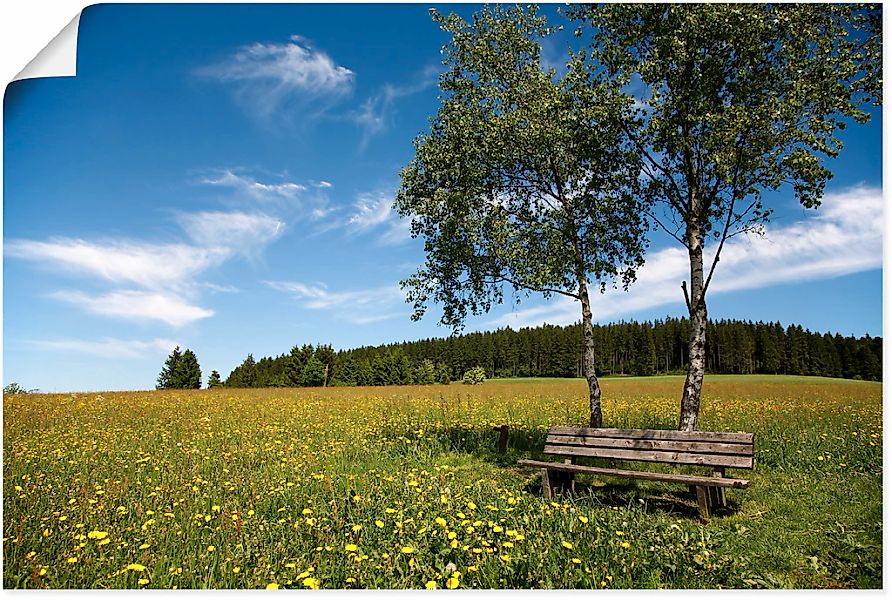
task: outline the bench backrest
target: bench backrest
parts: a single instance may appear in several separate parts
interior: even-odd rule
[[[544,450],[546,454],[566,456],[654,462],[752,469],[754,464],[754,433],[703,432],[699,431],[689,432],[670,430],[596,428],[556,426],[549,429]]]

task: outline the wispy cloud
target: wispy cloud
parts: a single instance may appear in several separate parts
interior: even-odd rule
[[[880,268],[882,264],[882,189],[859,186],[841,192],[825,194],[822,206],[813,216],[786,226],[767,226],[764,236],[741,236],[726,243],[708,293],[712,295],[781,284],[824,279]],[[686,279],[689,267],[686,251],[679,247],[670,247],[650,254],[629,292],[610,289],[604,294],[592,294],[592,310],[596,319],[608,319],[671,303],[683,304],[680,282]],[[568,324],[580,320],[580,308],[576,302],[561,297],[545,305],[517,311],[498,317],[493,323],[518,327],[543,323]],[[708,254],[710,263],[715,251],[714,246]]]
[[[71,238],[55,238],[48,241],[12,240],[6,244],[5,251],[7,256],[33,261],[74,273],[90,275],[114,283],[131,283],[150,288],[155,288],[177,284],[224,260],[231,251],[221,247],[202,247],[185,244],[159,244],[114,240],[102,242],[94,242]]]
[[[304,185],[288,181],[276,183],[264,183],[246,175],[240,175],[229,169],[225,169],[215,176],[204,177],[200,182],[204,184],[231,188],[251,198],[262,201],[281,200],[295,200],[307,189]]]
[[[336,318],[356,324],[366,324],[383,320],[407,313],[397,308],[404,298],[398,286],[387,286],[356,290],[338,291],[331,291],[325,284],[319,283],[310,284],[290,281],[265,281],[264,283],[273,289],[286,293],[307,309],[322,310],[329,312]]]
[[[394,196],[393,192],[379,191],[377,192],[365,192],[358,195],[346,224],[349,231],[355,232],[368,232],[374,230],[379,232],[378,241],[385,245],[395,245],[409,241],[411,222],[407,219],[401,219],[393,209]]]
[[[160,338],[156,338],[148,341],[134,340],[125,340],[113,338],[104,338],[100,340],[61,339],[57,340],[35,340],[28,343],[45,350],[84,354],[106,358],[119,359],[132,359],[141,358],[148,355],[152,356],[161,355],[168,352],[178,345],[177,341]]]
[[[311,41],[294,34],[287,43],[256,43],[239,48],[235,53],[219,63],[207,66],[197,70],[199,75],[235,84],[236,99],[257,116],[267,119],[287,106],[292,110],[299,107],[304,110],[313,105],[320,112],[336,100],[352,92],[355,79],[355,73],[348,68],[337,64],[327,53],[313,47]]]
[[[387,130],[390,126],[395,116],[395,103],[398,99],[416,94],[436,84],[437,68],[433,66],[429,66],[415,76],[414,80],[404,85],[396,85],[388,83],[382,86],[376,94],[366,99],[359,108],[350,113],[351,118],[360,128],[362,132],[360,143],[360,149],[365,150],[371,138]]]
[[[175,327],[181,327],[198,320],[212,316],[215,311],[194,305],[186,299],[170,291],[122,290],[116,290],[106,294],[96,295],[87,294],[79,291],[61,291],[50,294],[51,298],[73,304],[84,311],[98,315],[128,320],[143,321],[161,321]]]
[[[258,249],[275,239],[284,231],[285,224],[278,219],[262,213],[252,214],[241,212],[206,211],[180,214],[177,219],[191,240],[201,247],[222,247],[252,257]]]

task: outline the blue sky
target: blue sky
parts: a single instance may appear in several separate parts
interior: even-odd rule
[[[175,343],[195,350],[206,376],[214,368],[225,377],[250,351],[256,357],[284,353],[294,344],[329,342],[338,348],[447,335],[435,306],[421,322],[412,322],[397,285],[423,261],[422,246],[390,209],[400,170],[412,157],[412,141],[437,109],[436,77],[444,35],[431,21],[425,5],[106,5],[87,8],[80,21],[77,77],[22,80],[7,88],[4,107],[4,381],[49,391],[152,388],[163,360]],[[877,110],[870,124],[846,130],[844,154],[829,163],[835,174],[820,211],[804,211],[786,189],[770,197],[777,211],[764,239],[737,238],[724,252],[709,296],[710,317],[796,322],[816,331],[882,335],[881,116]],[[655,233],[647,263],[630,293],[614,292],[593,298],[595,320],[646,319],[685,314],[679,284],[687,270],[684,251]],[[578,305],[533,297],[468,321],[467,330],[578,321]],[[545,48],[544,60],[560,63],[560,43]],[[475,7],[454,7],[467,16]]]

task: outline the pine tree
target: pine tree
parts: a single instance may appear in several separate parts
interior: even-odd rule
[[[317,387],[323,385],[325,377],[325,365],[314,355],[307,360],[301,373],[300,384],[306,387]]]
[[[174,370],[172,378],[171,387],[182,389],[199,389],[201,386],[201,379],[202,375],[196,355],[190,349],[186,349],[180,358]]]
[[[179,346],[176,346],[167,359],[157,380],[156,389],[168,389],[175,387],[174,382],[175,373],[182,356]]]
[[[223,384],[222,383],[219,372],[213,369],[208,380],[207,385],[208,389],[219,387]]]

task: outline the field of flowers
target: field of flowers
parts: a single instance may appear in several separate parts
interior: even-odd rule
[[[507,588],[882,587],[882,396],[880,384],[812,378],[708,376],[700,429],[756,432],[756,470],[729,472],[753,479],[750,489],[729,491],[730,512],[700,523],[693,495],[684,486],[640,481],[582,479],[577,493],[551,502],[542,498],[539,473],[515,467],[516,459],[538,455],[549,425],[585,424],[587,404],[584,381],[488,382],[481,386],[177,391],[6,396],[3,403],[3,582],[7,588]],[[606,426],[674,428],[682,379],[675,377],[603,380]],[[509,452],[498,455],[493,425],[510,425]]]

